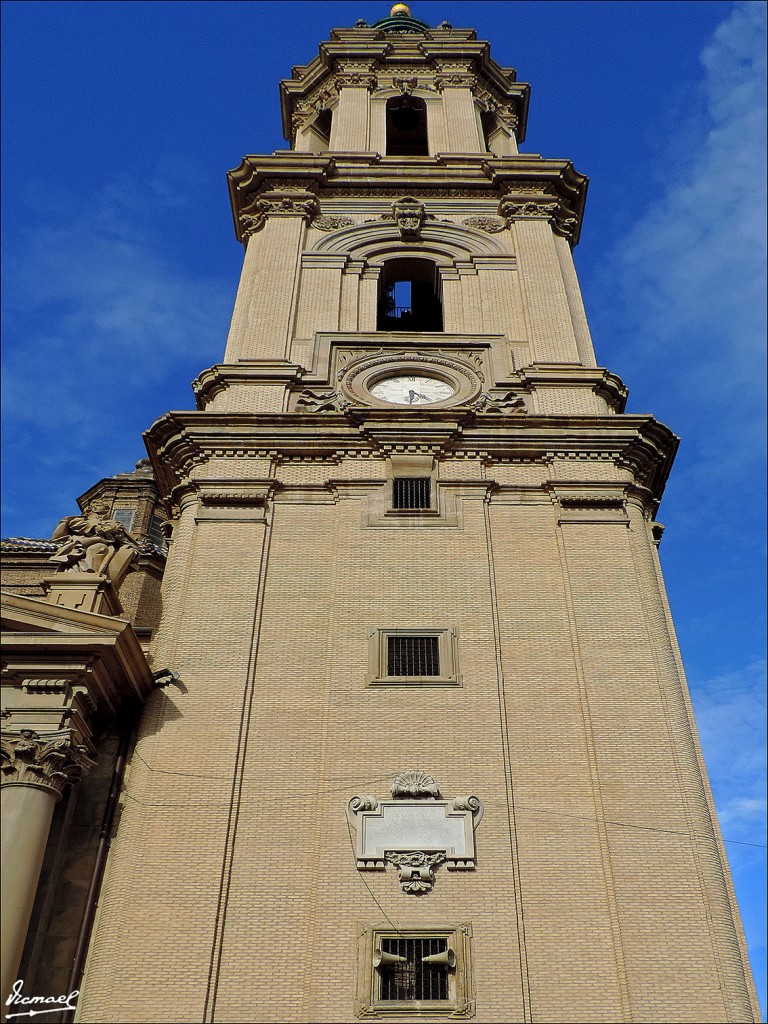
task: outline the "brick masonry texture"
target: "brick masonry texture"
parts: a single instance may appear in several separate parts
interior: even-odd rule
[[[219,387],[205,410],[159,421],[146,437],[175,524],[150,657],[178,673],[182,684],[156,692],[145,709],[126,781],[77,1014],[82,1022],[352,1022],[362,1013],[357,986],[361,928],[471,926],[472,1007],[479,1022],[749,1021],[758,1019],[745,946],[697,740],[653,537],[653,518],[676,439],[648,418],[622,416],[618,385],[597,368],[559,205],[586,185],[567,162],[518,157],[513,129],[502,131],[501,155],[485,152],[476,90],[505,82],[513,100],[526,87],[487,72],[487,59],[468,35],[435,33],[481,76],[435,85],[444,72],[406,37],[387,37],[386,55],[372,29],[337,38],[328,65],[311,65],[323,83],[347,46],[356,56],[350,85],[333,84],[332,167],[304,126],[320,100],[301,108],[293,151],[256,159],[230,175],[238,231],[250,234]],[[386,799],[394,776],[410,768],[429,772],[447,798],[473,793],[483,800],[475,871],[437,870],[434,890],[418,898],[401,890],[395,870],[359,872],[347,804],[358,793]],[[374,355],[465,360],[467,380],[480,369],[467,350],[475,343],[483,353],[482,391],[522,399],[515,408],[394,409],[351,402],[347,368]],[[455,634],[460,686],[368,686],[371,635],[396,628],[449,630]],[[442,286],[446,335],[377,334],[374,329],[383,263],[427,255]],[[429,110],[429,158],[372,157],[368,147],[382,148],[389,85],[359,84],[361,53],[383,74],[396,58],[416,67]],[[392,519],[385,501],[396,458],[434,476],[440,509]],[[392,199],[413,193],[425,204],[421,239],[402,240]],[[300,395],[319,388],[327,409],[298,413]],[[386,1014],[391,1021],[451,1019],[412,1008]],[[300,67],[285,88],[290,110],[307,70]],[[351,221],[337,229],[316,219],[318,211]],[[486,229],[461,227],[472,214],[484,217]],[[489,192],[499,164],[508,178]],[[499,216],[511,194],[517,213]]]

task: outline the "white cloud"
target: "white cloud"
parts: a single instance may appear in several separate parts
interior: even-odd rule
[[[762,447],[762,369],[765,357],[765,192],[763,186],[766,125],[765,70],[765,4],[737,3],[731,15],[718,28],[701,58],[705,73],[701,96],[707,112],[675,127],[677,138],[667,147],[661,137],[658,160],[664,176],[660,192],[600,270],[596,287],[605,300],[596,318],[602,332],[614,331],[617,321],[623,325],[612,348],[630,381],[649,374],[664,386],[666,400],[679,430],[690,432],[692,424],[714,417],[722,440],[730,442],[740,463],[751,460],[753,446]]]
[[[726,837],[741,841],[764,842],[761,829],[765,814],[766,751],[765,746],[766,699],[765,694],[766,662],[761,660],[752,662],[739,670],[704,679],[691,679],[691,685],[698,728],[712,782],[722,829]]]

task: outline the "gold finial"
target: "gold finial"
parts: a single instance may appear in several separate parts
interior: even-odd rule
[[[391,18],[392,16],[403,15],[409,17],[411,16],[411,12],[409,7],[403,3],[396,3],[391,9],[390,14]]]

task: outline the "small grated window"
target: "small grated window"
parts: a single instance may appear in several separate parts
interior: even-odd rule
[[[393,509],[429,509],[431,505],[431,481],[429,477],[423,478],[394,478],[393,483]]]
[[[449,962],[448,943],[446,938],[381,938],[382,959],[378,969],[381,977],[380,1000],[385,1001],[445,1000],[449,999],[448,970]],[[444,962],[429,961],[425,962],[425,958],[441,958]]]
[[[112,513],[112,518],[116,520],[122,524],[129,533],[133,526],[135,516],[135,512],[130,509],[114,509]]]
[[[387,676],[408,677],[435,676],[440,675],[439,642],[438,636],[409,636],[391,635],[386,638],[388,642],[387,659]]]
[[[167,544],[163,529],[164,519],[156,514],[152,514],[148,533],[149,539],[154,546],[165,552],[167,549]]]

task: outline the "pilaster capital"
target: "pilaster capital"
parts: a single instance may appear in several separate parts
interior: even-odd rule
[[[242,209],[238,217],[243,240],[262,229],[268,218],[275,216],[280,217],[301,217],[308,222],[321,211],[316,195],[302,187],[285,186],[279,189],[263,192],[256,195],[249,204]]]
[[[30,729],[23,729],[18,733],[4,733],[0,744],[2,761],[2,785],[29,785],[47,790],[59,799],[66,787],[79,781],[96,763],[91,755],[93,751],[89,744],[78,742],[72,730],[67,729],[42,735]]]
[[[335,62],[335,73],[333,79],[334,88],[338,91],[344,88],[364,88],[370,91],[376,90],[378,84],[375,60],[346,60]]]
[[[470,73],[458,72],[459,73],[442,74],[435,77],[434,82],[434,87],[438,93],[447,88],[452,88],[475,89],[477,85],[477,80],[476,76]]]
[[[549,221],[556,233],[573,241],[580,221],[573,211],[560,201],[547,198],[544,195],[528,198],[517,195],[506,195],[500,201],[498,211],[509,226],[514,220],[527,219],[541,219]]]

